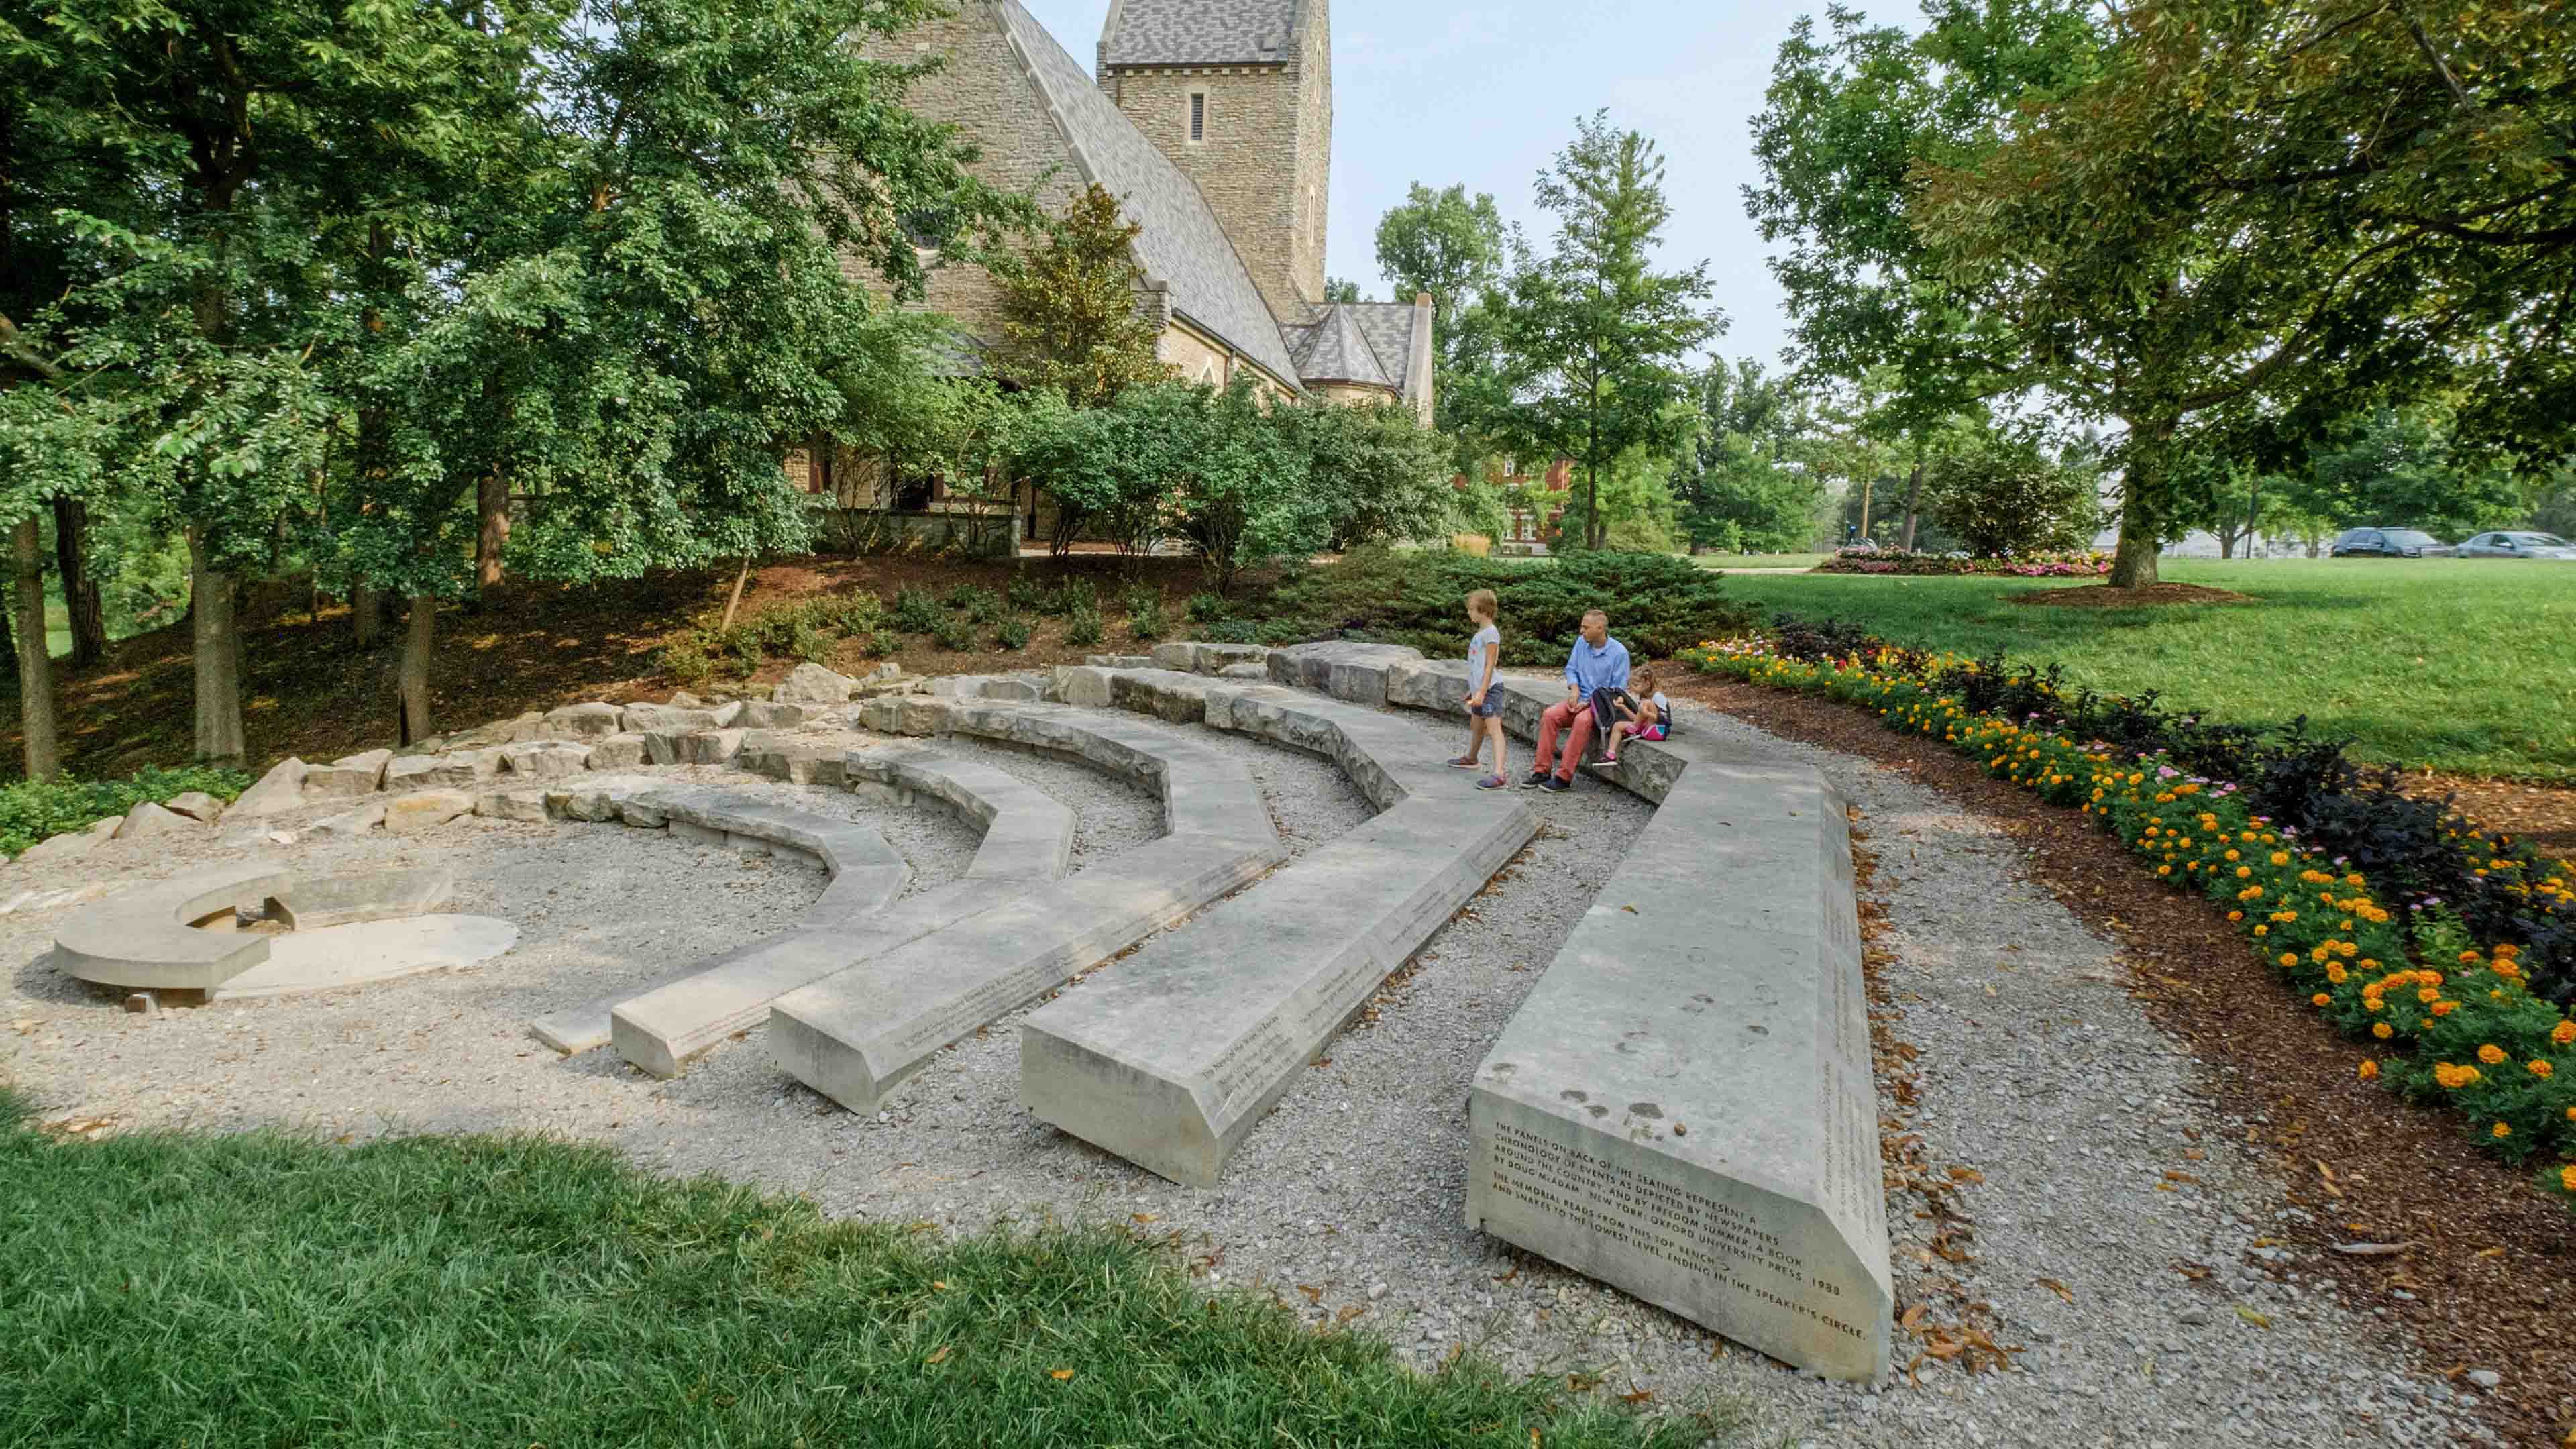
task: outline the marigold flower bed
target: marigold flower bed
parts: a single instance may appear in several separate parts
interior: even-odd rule
[[[2542,1162],[2537,1184],[2576,1210],[2576,1020],[2532,991],[2514,943],[2476,943],[2434,904],[2414,903],[2405,931],[2365,876],[2248,809],[2236,783],[2193,777],[2162,754],[2125,755],[2106,743],[2072,738],[2042,723],[1974,712],[1934,686],[1935,677],[1975,662],[1895,650],[1812,663],[1780,655],[1767,637],[1753,636],[1683,651],[1691,668],[1772,687],[1815,693],[1870,708],[1891,729],[1933,737],[1983,761],[1989,772],[2090,817],[2118,835],[2159,878],[2212,899],[2291,988],[2341,1031],[2372,1046],[2355,1070],[2414,1101],[2439,1101],[2466,1115],[2480,1144],[2513,1163]],[[2483,876],[2515,874],[2538,913],[2576,912],[2576,886],[2556,864],[2498,849],[2473,829],[2458,840]]]

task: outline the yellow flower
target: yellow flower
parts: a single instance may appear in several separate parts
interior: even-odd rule
[[[2365,1059],[2360,1062],[2358,1069],[2358,1078],[2363,1081],[2369,1081],[2374,1079],[2378,1076],[2380,1071],[2379,1064],[2374,1059]]]
[[[2231,910],[2228,914],[2228,919],[2232,922],[2241,922],[2244,914],[2242,910]]]
[[[2571,1193],[2576,1193],[2576,1164],[2572,1164],[2561,1169],[2560,1178],[2562,1189]],[[2570,1108],[2570,1117],[2576,1117],[2576,1108]]]
[[[2555,1071],[2552,1063],[2543,1059],[2534,1059],[2527,1064],[2527,1068],[2533,1075],[2544,1078],[2551,1077]]]
[[[2496,1121],[2491,1128],[2491,1135],[2498,1140],[2508,1138],[2512,1135],[2510,1126],[2502,1121]]]
[[[2576,1020],[2562,1020],[2552,1031],[2551,1038],[2554,1043],[2561,1045],[2576,1044]]]
[[[2279,964],[2284,967],[2295,967],[2298,961],[2296,953],[2282,953]]]
[[[2496,1045],[2491,1043],[2480,1046],[2477,1054],[2482,1062],[2490,1066],[2502,1063],[2506,1058],[2506,1053]]]
[[[2253,934],[2259,938],[2263,937],[2268,935],[2269,929],[2268,925],[2257,925],[2254,929]]]
[[[2416,994],[2419,1001],[2429,1004],[2440,999],[2439,989],[2428,986],[2420,989]]]
[[[2312,995],[2312,1005],[2322,1008],[2331,1004],[2332,999],[2329,993],[2319,992]]]
[[[2377,1038],[2383,1040],[2389,1039],[2393,1033],[2391,1026],[2385,1022],[2378,1022],[2372,1028],[2372,1034]]]

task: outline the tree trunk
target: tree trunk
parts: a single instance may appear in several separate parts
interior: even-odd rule
[[[503,549],[510,530],[508,478],[496,469],[479,481],[477,502],[480,524],[477,542],[477,570],[478,602],[488,603],[503,580]]]
[[[2150,588],[2159,582],[2159,560],[2165,519],[2162,514],[2163,490],[2154,470],[2164,464],[2163,445],[2173,436],[2173,422],[2144,425],[2127,419],[2133,439],[2145,439],[2145,447],[2134,449],[2124,482],[2120,525],[2112,570],[2106,582],[2115,589]]]
[[[354,642],[360,650],[373,648],[382,630],[381,595],[372,587],[362,582],[352,582],[349,594]]]
[[[409,745],[427,738],[432,732],[430,693],[432,657],[435,645],[436,599],[428,596],[414,596],[409,602],[409,613],[398,668],[399,743]]]
[[[246,757],[243,717],[242,663],[233,576],[212,567],[203,536],[193,526],[187,532],[191,566],[191,608],[195,714],[195,755],[210,764],[239,767]]]
[[[1865,479],[1858,523],[1859,540],[1865,544],[1874,542],[1871,526],[1871,518],[1875,478],[1874,473]]]
[[[1919,501],[1924,475],[1924,470],[1919,454],[1910,468],[1900,543],[1900,550],[1910,552],[1914,549],[1919,512]]]
[[[58,570],[69,617],[72,640],[72,662],[79,667],[94,665],[103,658],[107,643],[100,586],[87,567],[86,531],[87,513],[85,502],[58,497],[53,504],[56,532]]]
[[[60,762],[56,708],[45,620],[45,591],[42,579],[41,543],[38,520],[32,514],[18,522],[14,530],[15,618],[17,636],[30,642],[17,652],[25,775],[31,780],[48,780],[58,775]]]

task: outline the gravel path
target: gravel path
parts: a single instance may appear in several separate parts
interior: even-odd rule
[[[142,1123],[308,1122],[327,1132],[516,1127],[612,1141],[646,1164],[808,1192],[834,1213],[937,1222],[959,1231],[1051,1214],[1150,1224],[1210,1279],[1258,1285],[1301,1313],[1379,1331],[1425,1365],[1472,1344],[1516,1368],[1600,1373],[1605,1390],[1729,1414],[1763,1445],[2431,1445],[2484,1440],[2439,1379],[2391,1369],[2412,1359],[2368,1313],[2257,1269],[2281,1184],[2239,1148],[2247,1129],[2204,1104],[2198,1071],[2119,989],[2111,948],[2018,873],[2019,850],[1939,796],[1866,764],[1710,718],[1699,725],[1764,758],[1816,763],[1861,807],[1892,959],[1879,967],[1893,1034],[1919,1050],[1913,1107],[1881,1088],[1891,1129],[1919,1135],[1924,1171],[1973,1173],[1935,1220],[1914,1191],[1891,1191],[1901,1308],[1926,1303],[1925,1327],[1978,1323],[2013,1353],[2010,1371],[1969,1375],[1938,1365],[1878,1392],[1813,1381],[1464,1227],[1465,1093],[1480,1056],[1567,935],[1648,808],[1611,788],[1528,796],[1549,827],[1256,1128],[1217,1190],[1182,1189],[1038,1124],[1016,1106],[1015,1017],[941,1055],[879,1117],[857,1119],[779,1077],[758,1040],[726,1045],[673,1083],[647,1081],[602,1051],[565,1063],[524,1036],[528,1015],[779,928],[821,889],[816,872],[611,827],[536,827],[465,821],[413,838],[311,843],[302,858],[338,865],[455,862],[460,906],[518,921],[520,948],[481,968],[323,996],[129,1018],[36,960],[60,910],[0,917],[0,1024],[0,1066],[49,1108]],[[1366,817],[1357,793],[1320,761],[1210,733],[1252,765],[1292,850],[1333,838]],[[1076,804],[1086,854],[1152,834],[1152,801],[1062,761],[946,740]],[[940,815],[872,808],[845,794],[802,790],[881,827],[933,882],[972,852],[971,835]],[[142,864],[113,846],[40,880],[13,867],[0,888],[70,883]],[[1455,752],[1457,728],[1402,714],[1434,759]],[[228,854],[209,845],[152,854],[152,876]]]

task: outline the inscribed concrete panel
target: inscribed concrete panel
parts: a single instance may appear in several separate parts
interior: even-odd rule
[[[1792,1363],[1845,1379],[1876,1380],[1888,1369],[1892,1299],[1847,824],[1843,803],[1811,768],[1735,768],[1703,760],[1689,766],[1479,1069],[1470,1097],[1469,1223]]]
[[[1256,889],[1220,903],[1032,1015],[1021,1031],[1021,1101],[1043,1120],[1180,1183],[1213,1187],[1228,1157],[1318,1052],[1384,982],[1536,832],[1537,817],[1519,801],[1425,796],[1408,801],[1270,876]]]

